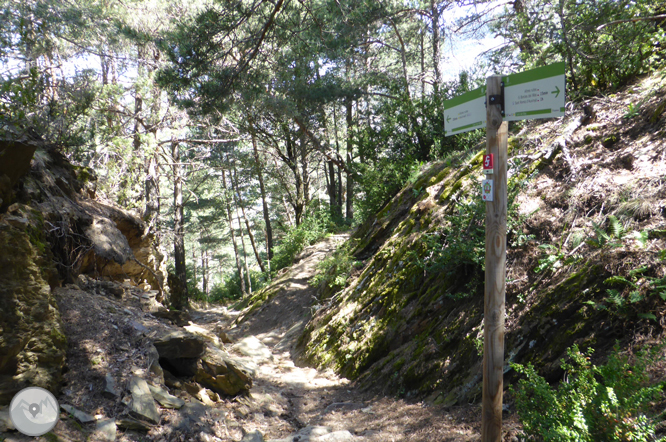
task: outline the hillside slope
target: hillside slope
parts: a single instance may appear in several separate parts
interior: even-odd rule
[[[617,94],[589,100],[587,114],[572,104],[563,119],[527,122],[522,130],[509,132],[509,190],[510,196],[506,296],[505,383],[514,379],[508,362],[533,363],[551,382],[561,378],[560,361],[569,345],[594,346],[596,358],[603,358],[618,339],[624,347],[651,342],[663,336],[666,321],[664,250],[666,231],[666,189],[663,183],[666,157],[666,79],[663,73],[646,79]],[[352,258],[363,262],[363,269],[344,290],[320,290],[320,308],[305,329],[299,343],[304,360],[318,367],[328,367],[369,387],[404,396],[424,398],[442,404],[466,403],[480,399],[483,327],[484,204],[478,194],[483,149],[426,166],[419,177],[353,234],[347,246]]]

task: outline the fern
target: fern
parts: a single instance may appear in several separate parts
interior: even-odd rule
[[[618,239],[622,239],[623,234],[626,232],[624,227],[617,218],[617,217],[613,215],[608,215],[610,235],[613,237]]]
[[[593,222],[593,229],[595,233],[595,238],[588,239],[587,243],[592,246],[601,247],[605,246],[611,239],[609,235],[603,230],[599,224]]]
[[[608,297],[606,299],[617,308],[622,308],[625,303],[625,301],[621,294],[618,290],[612,289],[608,289],[610,290],[607,290]]]
[[[604,283],[608,285],[628,285],[633,287],[636,288],[636,285],[632,282],[621,276],[614,275],[604,280]]]
[[[638,290],[635,290],[629,293],[629,301],[632,303],[636,303],[642,301],[644,298],[640,293]]]
[[[649,239],[649,232],[646,230],[644,230],[640,232],[632,232],[632,233],[631,237],[636,240],[640,248],[645,248]]]

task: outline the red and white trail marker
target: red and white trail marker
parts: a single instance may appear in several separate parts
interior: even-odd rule
[[[494,166],[493,158],[493,154],[486,154],[488,155],[484,155],[483,162],[483,173],[486,174],[493,174]]]

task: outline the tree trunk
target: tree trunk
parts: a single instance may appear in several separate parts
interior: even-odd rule
[[[235,189],[235,194],[237,198],[237,207],[239,206],[241,210],[242,216],[245,223],[254,253],[257,262],[260,267],[261,271],[265,273],[266,271],[263,261],[259,255],[254,236],[250,227],[249,221],[246,215],[242,198],[239,187],[236,170],[234,165],[233,174],[233,182]]]
[[[172,141],[172,148],[173,171],[174,187],[174,251],[176,278],[180,284],[180,293],[172,294],[171,304],[175,309],[180,310],[188,306],[187,278],[186,271],[184,236],[183,194],[182,183],[182,172],[180,162],[179,142]]]
[[[193,247],[192,252],[192,266],[193,272],[192,276],[194,284],[195,289],[196,288],[198,287],[197,268],[197,259],[196,252]]]
[[[151,231],[155,229],[157,225],[159,217],[160,205],[159,194],[160,196],[159,181],[159,167],[157,162],[159,158],[157,154],[147,158],[147,167],[146,169],[147,173],[144,182],[145,204],[144,219],[148,224],[148,230]]]
[[[209,292],[208,287],[208,251],[201,250],[202,270],[202,287],[204,295],[208,296]]]
[[[439,30],[440,15],[439,6],[436,0],[431,0],[431,10],[433,34],[432,36],[433,64],[435,77],[434,82],[434,92],[436,96],[439,92],[439,86],[441,83],[440,58],[441,58],[440,51],[440,28]]]
[[[421,79],[421,96],[425,98],[425,87],[426,83],[425,78],[425,31],[422,29],[420,33],[420,57]]]
[[[309,185],[310,181],[308,167],[308,162],[307,155],[308,157],[307,146],[307,136],[305,133],[301,133],[300,142],[300,149],[302,176],[302,182],[303,190],[302,194],[303,198],[303,209],[305,209],[309,203]]]
[[[334,188],[334,192],[336,192],[336,198],[338,205],[338,212],[341,219],[342,217],[342,202],[343,198],[342,191],[342,178],[341,169],[339,165],[337,167],[337,189]],[[335,134],[336,152],[339,159],[340,157],[340,148],[338,134],[338,129],[336,107],[335,105],[333,108],[334,124]]]
[[[238,208],[238,204],[236,204],[236,214],[238,222],[239,228],[240,239],[243,253],[243,259],[247,281],[247,289],[249,294],[253,293],[252,292],[251,278],[249,269],[246,249],[240,216],[239,210]]]
[[[239,276],[241,287],[241,291],[244,296],[247,292],[244,275],[243,268],[241,262],[235,237],[232,214],[230,205],[228,199],[225,203],[230,232],[236,263],[236,265]],[[223,189],[227,191],[225,172],[226,171],[222,170],[222,179]]]
[[[251,122],[251,136],[255,161],[255,169],[260,186],[260,191],[262,200],[263,218],[264,216],[268,260],[272,260],[273,256],[273,236],[268,205],[267,202],[266,193],[260,159],[257,147],[256,136],[254,129],[253,122]]]
[[[141,147],[140,132],[139,128],[140,124],[140,114],[142,110],[143,100],[139,88],[138,81],[135,86],[134,109],[134,117],[133,140],[133,148],[136,153]],[[139,75],[142,75],[143,71],[143,65],[142,61],[144,53],[144,49],[140,44],[137,48],[137,70]]]
[[[294,183],[296,191],[295,201],[292,201],[292,205],[294,210],[295,225],[299,226],[301,222],[305,207],[304,198],[304,192],[303,179],[298,164],[296,149],[288,126],[285,124],[283,129],[286,137],[286,146],[288,162],[287,165],[291,169],[294,176]]]
[[[337,190],[335,168],[335,166],[332,161],[328,161],[328,171],[325,165],[325,171],[327,178],[327,185],[329,197],[330,208],[331,214],[334,219],[337,219],[341,217],[341,206],[338,202],[337,195],[336,196]]]
[[[347,161],[348,167],[351,167],[352,159],[352,148],[353,150],[352,137],[353,133],[352,128],[353,121],[352,116],[352,98],[346,98],[346,112],[347,134]],[[353,178],[349,170],[346,175],[347,182],[346,193],[346,218],[347,222],[351,222],[353,218]]]

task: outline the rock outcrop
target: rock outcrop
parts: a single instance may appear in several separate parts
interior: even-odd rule
[[[36,150],[40,143],[24,141],[18,141],[0,140],[0,208],[9,206],[13,202],[14,196],[13,189],[22,177],[29,171],[31,161]]]
[[[75,282],[79,273],[87,273],[94,277],[125,280],[161,291],[164,279],[162,268],[164,260],[142,220],[129,212],[90,198],[95,195],[94,176],[89,169],[73,167],[64,156],[41,141],[0,141],[0,405],[8,403],[16,392],[27,386],[40,386],[57,394],[65,361],[67,342],[52,289],[66,283]]]
[[[78,274],[86,274],[94,278],[105,277],[112,280],[122,281],[128,279],[135,285],[146,285],[155,290],[162,290],[165,280],[165,257],[159,251],[145,223],[137,216],[110,203],[95,199],[96,178],[92,170],[73,166],[64,156],[53,149],[39,148],[36,152],[28,175],[19,183],[16,198],[36,209],[41,213],[48,227],[47,239],[53,249],[61,278],[66,282],[73,282]]]
[[[39,212],[28,206],[16,203],[11,205],[5,213],[0,214],[0,404],[7,404],[19,390],[28,386],[39,386],[57,393],[64,363],[67,343],[57,305],[51,290],[59,282],[50,251],[44,235],[44,220]]]
[[[181,331],[175,331],[156,339],[153,343],[159,354],[159,362],[162,367],[173,375],[183,377],[192,377],[196,382],[218,394],[233,396],[249,391],[252,386],[251,370],[244,366],[242,362],[217,347],[210,341],[207,346],[204,337],[192,333]]]

